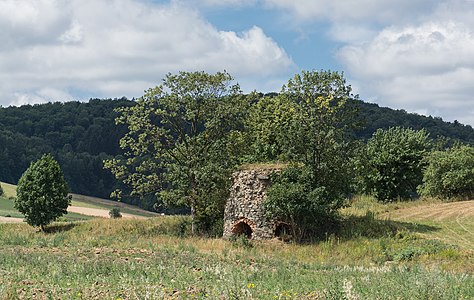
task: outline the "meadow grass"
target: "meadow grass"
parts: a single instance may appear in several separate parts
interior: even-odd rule
[[[14,204],[13,200],[9,199],[5,197],[0,196],[0,216],[6,216],[18,218],[22,218],[24,216],[14,208]]]
[[[7,217],[19,218],[23,218],[25,216],[24,215],[14,208],[14,200],[3,197],[0,196],[0,216]],[[71,212],[69,212],[63,216],[58,219],[61,221],[71,221],[88,220],[93,218],[93,217],[75,213]]]
[[[9,183],[0,182],[0,186],[1,185],[4,192],[4,196],[8,198],[9,197],[16,197],[16,185],[8,184]]]
[[[321,241],[307,244],[286,244],[276,240],[261,242],[239,239],[227,241],[221,239],[189,237],[189,220],[185,217],[162,217],[143,220],[128,220],[96,219],[85,222],[54,223],[45,234],[24,224],[0,224],[0,299],[259,299],[472,299],[474,295],[474,265],[473,252],[435,240],[421,238],[404,222],[382,224],[382,229],[365,234],[362,228],[377,225],[378,220],[371,214],[361,216],[347,216],[337,234],[331,235]],[[355,217],[362,225],[352,228]]]
[[[93,197],[75,194],[71,194],[72,196],[72,201],[71,205],[81,207],[104,209],[109,211],[113,208],[119,208],[121,212],[133,215],[147,217],[153,217],[158,215],[152,212],[147,211],[139,208],[139,207],[120,202]]]
[[[113,208],[119,208],[121,212],[136,216],[149,217],[157,216],[156,213],[146,211],[135,206],[120,202],[82,195],[76,194],[71,194],[72,198],[71,206],[101,209],[109,211]],[[1,185],[4,191],[3,200],[0,196],[0,216],[10,215],[13,217],[23,217],[20,213],[13,208],[13,201],[7,201],[7,198],[11,199],[16,197],[16,185],[0,182]],[[84,220],[92,218],[90,217],[75,213],[68,213],[67,220]]]

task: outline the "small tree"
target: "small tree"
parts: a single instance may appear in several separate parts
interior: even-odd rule
[[[37,161],[31,164],[19,180],[17,190],[17,197],[15,201],[15,208],[25,215],[25,219],[28,224],[34,226],[39,226],[43,232],[44,227],[61,216],[67,213],[67,208],[70,204],[71,198],[68,194],[68,187],[59,165],[50,154],[45,154]]]
[[[238,85],[232,83],[233,78],[227,72],[212,74],[201,72],[181,72],[176,75],[167,74],[161,85],[148,90],[144,96],[137,100],[135,106],[118,109],[120,114],[116,122],[128,126],[128,131],[119,144],[126,152],[124,157],[106,161],[104,165],[120,180],[132,188],[132,195],[140,195],[154,194],[166,205],[184,205],[190,208],[192,220],[192,230],[195,234],[195,220],[199,221],[201,228],[211,227],[213,222],[222,219],[225,202],[227,197],[230,172],[236,163],[236,158],[233,154],[234,146],[231,135],[242,127],[243,110],[246,101]]]
[[[427,166],[424,172],[423,183],[419,189],[420,194],[424,196],[428,196],[446,199],[469,199],[474,198],[474,148],[469,146],[461,146],[442,151],[434,151],[426,158]]]
[[[372,137],[367,143],[364,155],[359,161],[359,168],[362,178],[364,191],[375,196],[379,201],[392,201],[396,199],[404,199],[413,197],[416,193],[418,185],[422,183],[422,171],[423,167],[422,160],[426,154],[429,146],[428,134],[425,130],[418,131],[396,127],[385,130],[380,129],[375,132]]]
[[[346,127],[351,126],[353,120],[347,116],[349,111],[346,104],[352,98],[351,87],[346,84],[342,74],[329,71],[304,71],[288,81],[278,96],[265,98],[252,107],[249,124],[255,138],[253,148],[257,160],[281,160],[293,163],[292,167],[282,171],[281,175],[273,179],[273,186],[269,188],[266,202],[267,216],[291,224],[296,238],[303,238],[313,234],[314,228],[321,228],[326,224],[331,224],[336,214],[337,209],[341,207],[350,192],[351,173],[352,165],[350,144],[346,138]]]

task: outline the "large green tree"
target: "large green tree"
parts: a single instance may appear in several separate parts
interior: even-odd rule
[[[474,198],[474,148],[466,145],[454,147],[440,152],[440,150],[431,152],[426,159],[427,165],[423,177],[423,183],[419,189],[421,195],[446,199],[470,199]]]
[[[221,217],[228,191],[228,179],[230,170],[236,165],[232,153],[233,147],[230,141],[233,132],[242,127],[241,122],[245,100],[238,85],[232,83],[232,78],[227,72],[219,72],[215,74],[208,74],[204,72],[181,72],[176,75],[168,74],[161,85],[150,89],[137,101],[135,106],[119,109],[120,116],[116,119],[118,124],[125,124],[128,128],[128,133],[121,139],[120,146],[126,151],[124,157],[107,161],[105,165],[121,180],[132,188],[132,194],[143,196],[151,193],[157,195],[160,200],[166,204],[186,205],[190,208],[192,217],[192,231],[195,232],[195,216],[205,228]]]
[[[358,164],[362,180],[362,186],[364,191],[375,196],[379,201],[390,201],[411,198],[417,195],[417,187],[422,181],[423,159],[428,152],[430,144],[428,137],[428,133],[424,130],[416,130],[396,127],[385,130],[380,129],[376,131],[368,142]]]
[[[70,205],[71,197],[67,195],[69,190],[59,165],[50,154],[45,154],[37,161],[31,164],[19,180],[17,188],[17,197],[15,201],[15,208],[23,214],[27,223],[33,226],[39,226],[44,232],[44,227],[62,215],[67,213],[67,207]]]
[[[347,127],[351,126],[351,120],[348,116],[347,103],[352,97],[351,86],[347,86],[342,73],[327,71],[304,71],[288,81],[278,96],[266,98],[252,108],[250,126],[255,137],[254,147],[257,159],[280,160],[292,163],[292,167],[282,173],[279,178],[275,178],[273,186],[269,190],[266,205],[268,215],[292,224],[297,234],[302,238],[313,227],[323,224],[329,220],[343,204],[344,200],[350,191],[351,149],[345,135]]]

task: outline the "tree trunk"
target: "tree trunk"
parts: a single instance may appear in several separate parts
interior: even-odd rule
[[[191,232],[194,237],[195,234],[195,205],[193,204],[191,204]]]

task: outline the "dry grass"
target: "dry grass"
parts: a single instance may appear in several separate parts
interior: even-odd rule
[[[8,184],[9,183],[0,182],[0,184],[2,187],[4,191],[4,196],[9,198],[10,197],[16,197],[16,185]]]

